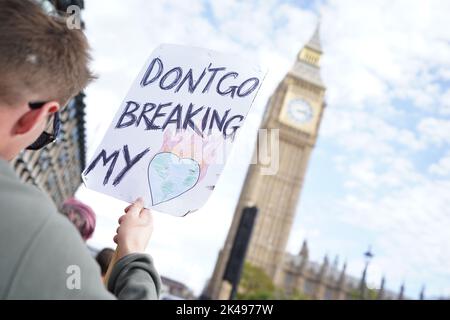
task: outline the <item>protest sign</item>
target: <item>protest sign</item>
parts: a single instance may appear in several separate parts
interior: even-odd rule
[[[183,216],[200,208],[206,201],[213,190],[221,173],[231,146],[235,140],[253,101],[263,81],[264,73],[255,63],[240,59],[233,55],[228,55],[204,49],[186,46],[162,44],[153,52],[134,82],[120,107],[104,137],[82,175],[85,185],[89,188],[129,202],[133,201],[140,196],[144,198],[146,208],[178,216]]]

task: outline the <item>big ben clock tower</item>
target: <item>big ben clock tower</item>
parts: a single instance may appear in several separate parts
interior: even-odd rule
[[[282,267],[283,259],[288,239],[292,226],[309,158],[316,141],[319,127],[325,105],[324,100],[325,88],[320,76],[319,62],[322,52],[320,41],[318,25],[312,37],[297,55],[295,63],[278,86],[269,100],[261,128],[270,130],[279,128],[279,168],[277,172],[269,175],[264,174],[264,169],[261,163],[250,166],[247,175],[225,244],[219,255],[214,272],[206,291],[207,296],[217,299],[227,297],[222,292],[227,284],[222,280],[244,207],[251,205],[256,206],[259,211],[253,229],[246,255],[246,261],[262,269],[277,283]]]

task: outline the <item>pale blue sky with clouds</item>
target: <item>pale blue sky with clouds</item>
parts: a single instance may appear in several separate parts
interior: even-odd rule
[[[417,297],[423,283],[429,295],[450,294],[450,196],[450,29],[446,13],[450,12],[450,1],[366,1],[348,0],[310,1],[162,1],[88,1],[84,15],[89,39],[93,49],[93,68],[101,77],[87,89],[88,159],[93,152],[132,82],[150,53],[160,42],[193,45],[254,58],[270,70],[238,139],[236,147],[210,200],[202,210],[182,219],[156,213],[155,230],[149,249],[161,273],[186,283],[198,293],[213,270],[218,251],[223,244],[250,158],[256,133],[267,99],[294,62],[296,54],[313,32],[319,13],[322,21],[321,35],[324,54],[321,65],[323,79],[327,87],[327,105],[318,141],[310,162],[297,215],[288,246],[290,252],[297,253],[304,238],[308,238],[312,259],[321,260],[326,253],[332,259],[339,254],[341,264],[346,260],[350,274],[360,275],[363,265],[363,253],[370,244],[375,255],[369,271],[369,282],[378,284],[382,275],[386,275],[388,288],[396,290],[405,281],[407,295]],[[111,240],[124,203],[82,188],[77,195],[92,205],[99,215],[98,227],[91,244],[99,247],[113,244]]]

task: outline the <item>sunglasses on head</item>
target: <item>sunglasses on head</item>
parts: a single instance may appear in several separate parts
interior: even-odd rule
[[[51,143],[55,142],[60,130],[60,119],[59,114],[60,113],[56,112],[53,115],[53,132],[51,133],[45,132],[47,131],[42,132],[40,136],[30,145],[25,149],[29,150],[38,150],[42,148]],[[30,109],[35,110],[40,108],[47,102],[36,102],[34,103],[30,103],[28,104]]]

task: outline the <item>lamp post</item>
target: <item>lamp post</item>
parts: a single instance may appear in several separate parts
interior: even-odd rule
[[[364,253],[365,263],[365,265],[362,276],[360,288],[361,299],[366,299],[366,292],[367,284],[366,286],[367,270],[371,260],[374,256],[371,251],[371,247],[369,246],[368,250]]]

